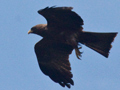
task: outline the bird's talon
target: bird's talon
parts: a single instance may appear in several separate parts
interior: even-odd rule
[[[80,48],[76,48],[75,50],[77,58],[80,59],[81,56],[82,58],[81,54],[83,53],[78,50],[82,48],[83,47],[78,47]]]
[[[81,47],[77,48],[79,49],[83,48]]]

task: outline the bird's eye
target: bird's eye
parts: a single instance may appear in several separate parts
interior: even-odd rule
[[[36,28],[37,27],[32,27],[31,30],[35,30]]]

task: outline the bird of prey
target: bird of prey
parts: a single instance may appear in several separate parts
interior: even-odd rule
[[[70,7],[47,7],[38,11],[39,14],[46,18],[47,22],[47,24],[39,24],[35,26],[32,27],[30,31],[28,31],[28,35],[29,33],[33,33],[41,36],[44,38],[37,43],[36,43],[34,48],[38,62],[39,66],[43,73],[51,78],[54,82],[58,83],[63,87],[67,86],[69,88],[72,86],[70,85],[74,85],[74,81],[72,80],[73,74],[71,73],[71,69],[69,59],[69,55],[73,52],[71,51],[75,50],[77,58],[80,59],[82,52],[79,51],[79,49],[81,49],[80,43],[83,44],[99,53],[100,54],[107,58],[109,54],[109,50],[112,48],[111,44],[117,34],[117,32],[104,33],[90,32],[83,31],[83,26],[82,28],[83,23],[83,19],[76,13],[73,11],[71,10],[74,8]]]

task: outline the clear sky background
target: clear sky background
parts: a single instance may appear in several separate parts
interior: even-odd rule
[[[58,84],[53,82],[50,78],[44,75],[39,68],[36,57],[34,51],[34,47],[35,43],[39,41],[41,37],[33,34],[29,35],[27,33],[30,28],[35,25],[41,23],[46,23],[46,21],[42,16],[37,13],[38,10],[46,7],[47,6],[71,6],[75,8],[72,10],[76,12],[83,18],[84,22],[84,31],[103,32],[118,32],[117,36],[112,44],[113,46],[110,52],[109,58],[106,58],[92,50],[83,45],[81,46],[83,47],[81,51],[83,51],[82,57],[81,59],[83,60],[78,60],[75,55],[75,51],[71,54],[69,59],[71,64],[73,76],[74,83],[75,85],[71,87],[71,89],[70,90],[120,90],[120,34],[120,0],[0,0],[0,90],[69,90],[68,88],[64,88],[62,87]]]

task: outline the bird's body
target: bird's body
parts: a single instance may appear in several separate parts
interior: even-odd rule
[[[80,59],[81,53],[79,50],[81,47],[79,47],[79,43],[81,43],[96,51],[97,52],[106,57],[108,57],[109,53],[109,51],[111,48],[111,44],[115,37],[117,33],[103,33],[87,32],[83,31],[83,26],[82,28],[83,22],[83,21],[81,17],[79,15],[72,11],[72,7],[45,7],[47,8],[38,11],[39,15],[40,14],[46,18],[48,23],[46,24],[39,24],[31,28],[31,30],[27,33],[33,33],[39,35],[43,37],[44,38],[37,43],[36,43],[35,47],[35,51],[38,61],[40,68],[44,74],[49,76],[52,80],[64,87],[66,86],[70,89],[70,85],[74,85],[74,83],[72,79],[73,76],[71,72],[71,69],[69,61],[69,56],[72,52],[73,49],[75,49],[77,58]]]

